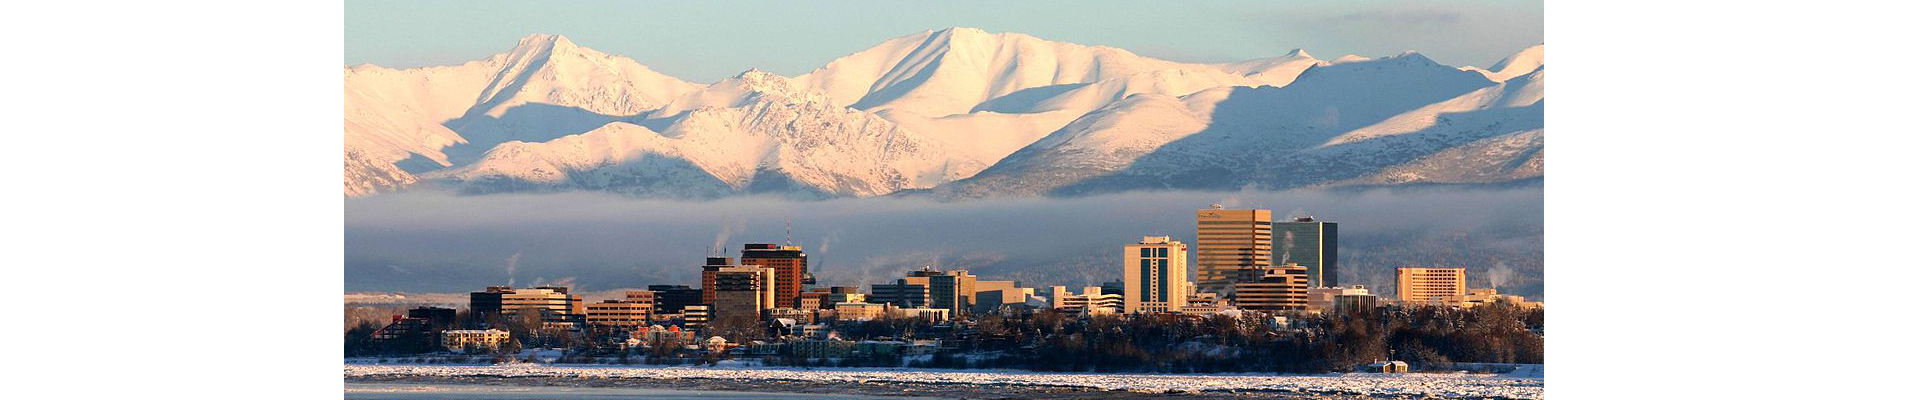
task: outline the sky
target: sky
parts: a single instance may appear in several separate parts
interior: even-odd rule
[[[712,82],[754,67],[786,76],[802,75],[836,58],[862,50],[890,38],[954,26],[974,27],[993,32],[1018,32],[1056,41],[1119,47],[1147,56],[1183,62],[1225,62],[1277,56],[1299,47],[1324,60],[1348,54],[1376,57],[1416,50],[1443,64],[1487,66],[1528,46],[1544,43],[1543,4],[1537,0],[1464,0],[1442,1],[1376,0],[1232,1],[1058,1],[1036,2],[988,1],[952,2],[894,1],[708,1],[692,2],[618,1],[386,1],[348,0],[345,5],[345,65],[373,64],[399,68],[457,64],[508,51],[524,35],[543,33],[563,35],[582,46],[634,59],[655,70],[693,82]]]

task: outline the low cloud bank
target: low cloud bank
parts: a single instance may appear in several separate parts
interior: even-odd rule
[[[1383,293],[1390,292],[1393,266],[1467,266],[1473,286],[1490,285],[1488,270],[1495,270],[1503,291],[1541,298],[1543,193],[1537,186],[1493,189],[1410,189],[1128,193],[1077,198],[997,199],[951,202],[904,198],[841,199],[809,202],[749,197],[700,202],[637,199],[596,193],[520,194],[465,196],[436,192],[414,192],[350,199],[346,203],[346,290],[352,291],[460,292],[488,285],[569,283],[584,291],[662,284],[696,284],[699,266],[716,244],[735,256],[744,242],[787,242],[787,223],[791,220],[793,244],[807,246],[820,285],[865,285],[892,280],[905,270],[926,266],[969,269],[986,279],[1012,279],[1033,287],[1058,284],[1079,287],[1119,278],[1120,246],[1146,236],[1166,235],[1193,244],[1193,211],[1215,203],[1272,209],[1279,215],[1304,213],[1340,223],[1342,282],[1366,284]]]

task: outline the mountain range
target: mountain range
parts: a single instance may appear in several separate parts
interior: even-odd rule
[[[363,196],[422,187],[446,188],[463,193],[602,191],[645,197],[701,199],[760,193],[799,198],[918,196],[949,198],[1080,195],[1138,190],[1264,188],[1418,184],[1495,184],[1541,178],[1544,164],[1544,46],[1533,46],[1486,68],[1445,66],[1413,52],[1378,58],[1351,56],[1322,61],[1299,49],[1278,57],[1219,64],[1182,63],[1146,57],[1117,48],[1056,42],[1020,34],[953,27],[890,39],[794,78],[753,69],[711,84],[692,83],[651,70],[633,59],[601,53],[554,35],[529,35],[505,53],[455,66],[397,69],[366,65],[345,68],[345,195]]]

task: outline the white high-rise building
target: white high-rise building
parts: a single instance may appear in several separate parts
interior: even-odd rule
[[[1126,245],[1124,249],[1124,261],[1122,265],[1124,280],[1124,313],[1158,313],[1178,311],[1187,304],[1189,283],[1187,273],[1187,246],[1166,236],[1142,237],[1139,243]]]

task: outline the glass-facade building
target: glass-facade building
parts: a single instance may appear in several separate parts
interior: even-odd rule
[[[1310,217],[1284,222],[1276,222],[1272,225],[1275,244],[1275,257],[1279,263],[1297,263],[1307,269],[1308,284],[1312,287],[1330,287],[1339,286],[1338,273],[1338,226],[1336,222],[1314,220]]]

